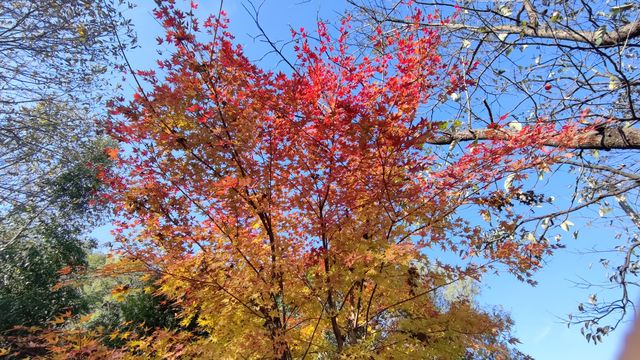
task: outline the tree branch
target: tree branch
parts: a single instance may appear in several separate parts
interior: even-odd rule
[[[499,25],[488,27],[473,26],[460,23],[421,23],[422,26],[437,27],[452,30],[465,30],[480,33],[498,33],[523,35],[530,38],[541,38],[580,42],[602,47],[621,45],[625,43],[630,39],[640,37],[640,21],[634,21],[615,30],[599,35],[597,31],[573,31],[558,29],[554,29],[548,26],[537,27],[527,26],[505,25]],[[407,20],[397,19],[390,19],[389,21],[397,23],[408,24]],[[601,42],[597,42],[601,37]]]
[[[535,29],[537,29],[538,25],[538,20],[537,13],[531,1],[529,0],[523,0],[523,6],[526,12],[530,22],[530,26]]]
[[[545,146],[558,147],[563,147],[573,149],[601,149],[605,150],[614,149],[640,149],[640,129],[636,128],[606,128],[599,131],[596,130],[586,131],[568,141],[558,136],[552,137],[544,143]],[[492,140],[509,140],[516,139],[520,135],[517,131],[502,129],[498,130],[488,129],[476,129],[472,130],[465,130],[447,133],[445,132],[440,136],[426,140],[428,144],[442,145],[446,145],[457,142]]]

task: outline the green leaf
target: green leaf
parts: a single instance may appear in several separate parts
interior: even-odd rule
[[[506,191],[509,191],[512,186],[513,181],[516,175],[514,172],[506,177],[504,184],[504,187]]]
[[[566,221],[562,222],[560,226],[563,230],[568,232],[570,227],[575,225],[575,224],[568,220],[564,220]]]
[[[633,8],[633,4],[632,3],[628,3],[623,5],[611,7],[610,12],[611,15],[614,16],[627,10],[629,10]]]
[[[595,31],[594,36],[595,45],[597,46],[601,45],[604,39],[604,37],[606,33],[606,26],[601,26]]]
[[[521,131],[523,127],[522,128],[522,124],[517,121],[514,120],[514,121],[509,122],[508,125],[510,128],[516,131]]]
[[[505,55],[508,56],[511,54],[514,48],[513,46],[508,46],[506,50],[505,51]]]
[[[599,216],[602,217],[606,216],[606,215],[612,211],[612,208],[604,206],[601,206],[599,209]]]
[[[526,237],[527,240],[532,243],[536,243],[537,241],[537,240],[534,234],[530,232],[529,232]]]
[[[512,15],[512,10],[509,6],[505,5],[504,5],[499,8],[500,15],[507,17]]]
[[[487,211],[482,211],[481,214],[482,217],[485,221],[490,223],[491,221],[491,214]]]
[[[609,82],[608,88],[612,91],[617,89],[618,87],[618,82],[616,77],[612,75],[610,75],[609,78],[610,81]]]

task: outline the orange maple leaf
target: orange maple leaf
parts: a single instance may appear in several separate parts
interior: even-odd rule
[[[57,271],[61,275],[67,275],[71,273],[72,271],[72,267],[70,266],[66,266]]]
[[[104,151],[105,153],[110,159],[115,160],[118,158],[119,149],[110,147],[106,147]]]

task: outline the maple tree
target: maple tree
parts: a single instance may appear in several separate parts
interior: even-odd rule
[[[464,279],[480,279],[484,271],[504,269],[525,281],[541,264],[541,258],[555,248],[554,240],[515,232],[520,218],[513,204],[546,201],[537,195],[524,193],[515,184],[504,190],[495,182],[524,180],[527,171],[544,171],[562,156],[585,126],[569,122],[560,127],[543,121],[522,126],[514,137],[497,137],[490,142],[470,144],[465,155],[443,160],[428,145],[443,124],[424,115],[424,107],[441,97],[475,85],[462,74],[462,68],[476,64],[448,65],[440,57],[438,32],[418,25],[423,21],[451,21],[413,9],[402,32],[384,33],[381,28],[370,40],[380,45],[367,56],[356,56],[349,49],[349,18],[343,20],[335,37],[321,21],[315,43],[304,30],[294,31],[297,58],[289,73],[264,71],[244,57],[242,47],[235,45],[222,12],[201,22],[193,14],[196,4],[187,12],[171,1],[159,1],[154,14],[167,30],[164,39],[175,51],[158,63],[161,73],[138,71],[136,76],[145,81],[131,101],[120,99],[114,103],[109,131],[122,145],[107,152],[119,165],[104,177],[114,192],[104,195],[115,204],[117,233],[122,255],[159,277],[157,292],[173,300],[179,309],[183,324],[196,323],[200,332],[169,335],[165,332],[131,343],[137,352],[159,354],[166,342],[172,355],[277,358],[399,356],[451,358],[520,356],[510,351],[509,320],[503,315],[482,310],[465,297],[446,299],[442,293],[448,286]],[[496,223],[480,224],[464,216],[467,211],[479,211],[485,218],[500,212],[501,218]],[[448,251],[460,259],[449,264],[437,255]],[[495,123],[490,131],[501,134],[507,126]],[[552,149],[543,146],[551,141],[559,145]]]

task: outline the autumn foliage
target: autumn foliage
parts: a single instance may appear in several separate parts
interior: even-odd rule
[[[109,153],[120,165],[106,177],[113,190],[108,194],[117,211],[116,235],[123,255],[159,277],[158,292],[176,302],[184,326],[196,323],[197,331],[157,332],[152,336],[128,342],[130,356],[225,358],[428,358],[457,359],[493,353],[496,358],[511,357],[508,317],[477,308],[469,297],[444,297],[444,290],[464,279],[478,279],[485,271],[503,268],[525,280],[553,244],[523,239],[511,233],[519,217],[511,208],[519,187],[504,190],[494,185],[509,174],[529,169],[544,169],[561,153],[543,148],[552,124],[525,126],[513,137],[470,145],[460,154],[444,160],[427,144],[443,124],[430,120],[425,106],[474,84],[461,76],[462,68],[473,68],[473,64],[448,65],[440,57],[438,32],[410,24],[447,20],[412,9],[405,28],[387,34],[380,29],[370,40],[375,49],[365,56],[349,49],[349,18],[332,32],[320,21],[314,40],[302,29],[293,33],[296,43],[292,68],[277,73],[266,71],[249,61],[228,31],[224,13],[202,22],[170,1],[162,1],[154,14],[167,30],[161,41],[175,49],[169,57],[159,61],[159,74],[146,70],[136,73],[145,84],[130,102],[122,98],[113,105],[110,134],[120,142],[120,149]],[[469,213],[498,216],[491,225],[510,237],[487,232],[486,226],[464,218]],[[561,134],[572,135],[570,125]],[[498,122],[495,132],[506,127]]]

